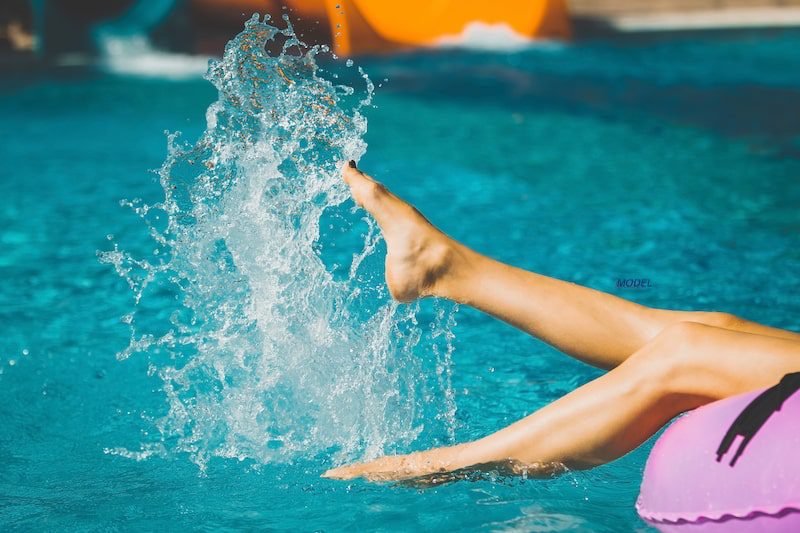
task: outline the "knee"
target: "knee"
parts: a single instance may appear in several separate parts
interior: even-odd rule
[[[680,321],[672,324],[663,329],[650,343],[656,351],[663,352],[667,352],[678,356],[687,350],[697,346],[709,332],[710,327],[716,327],[706,323],[687,321]]]
[[[643,387],[657,394],[667,394],[677,391],[682,378],[691,370],[693,357],[709,330],[709,326],[694,322],[677,322],[667,327],[647,344],[634,354],[627,361],[630,365],[638,387]]]
[[[724,312],[715,312],[697,312],[697,317],[696,321],[710,326],[727,329],[736,329],[736,326],[742,322],[742,319],[730,313]]]

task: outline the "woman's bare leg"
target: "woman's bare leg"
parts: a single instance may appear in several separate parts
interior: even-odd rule
[[[418,211],[357,169],[354,164],[344,167],[344,179],[351,187],[355,200],[374,216],[382,229],[388,248],[386,261],[387,283],[394,297],[403,302],[426,296],[439,296],[476,307],[537,337],[566,353],[598,367],[614,368],[669,326],[685,320],[744,332],[800,340],[800,335],[740,319],[724,313],[690,312],[652,309],[600,291],[515,268],[482,255],[453,240],[430,224]]]
[[[722,398],[777,383],[784,374],[800,370],[800,341],[740,332],[684,321],[670,326],[616,368],[529,416],[487,437],[468,443],[401,456],[384,457],[371,462],[331,469],[324,476],[339,479],[362,477],[374,480],[404,479],[486,465],[509,465],[532,474],[553,472],[553,465],[561,464],[573,469],[591,467],[620,457],[638,446],[679,413]]]

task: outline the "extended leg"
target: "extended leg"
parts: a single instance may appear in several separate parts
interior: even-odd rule
[[[345,479],[362,476],[371,479],[402,479],[490,464],[512,465],[536,475],[537,471],[551,472],[553,464],[563,464],[570,468],[585,468],[613,460],[637,447],[677,414],[715,400],[777,383],[784,374],[800,370],[800,342],[739,332],[692,323],[678,323],[667,328],[653,340],[615,369],[512,425],[477,441],[403,456],[385,457],[369,463],[338,468],[327,472],[325,476]]]
[[[670,325],[683,321],[691,321],[734,330],[799,340],[800,335],[740,319],[724,313],[690,312],[651,309],[609,294],[506,265],[482,255],[451,239],[430,224],[418,211],[351,165],[344,169],[344,177],[351,188],[355,199],[373,215],[381,226],[388,248],[386,266],[389,289],[398,300],[407,301],[423,296],[439,296],[470,305],[501,319],[588,363],[604,368],[615,367]]]

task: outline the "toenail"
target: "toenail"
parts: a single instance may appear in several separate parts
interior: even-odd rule
[[[356,164],[354,160],[350,160],[349,162],[349,166],[354,169],[357,168]]]

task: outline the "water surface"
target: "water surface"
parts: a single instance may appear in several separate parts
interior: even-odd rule
[[[779,32],[679,39],[647,43],[597,43],[542,47],[510,55],[446,51],[361,61],[378,87],[372,108],[365,109],[367,151],[360,165],[420,208],[440,228],[478,250],[512,264],[626,296],[644,304],[674,308],[724,310],[780,327],[800,329],[800,70],[796,53],[800,33]],[[179,130],[192,142],[204,132],[206,107],[216,99],[216,90],[204,80],[169,81],[116,77],[84,69],[4,76],[0,84],[0,162],[0,278],[0,460],[0,523],[4,529],[301,529],[626,531],[646,529],[632,510],[649,446],[607,466],[550,480],[488,480],[422,489],[318,479],[333,462],[334,452],[295,453],[281,461],[210,457],[203,474],[192,457],[167,438],[165,456],[126,457],[107,450],[137,450],[161,436],[154,421],[169,409],[161,379],[148,373],[148,356],[115,357],[129,344],[129,327],[119,319],[134,308],[130,289],[95,253],[112,247],[107,235],[135,250],[147,251],[147,228],[118,202],[123,197],[158,203],[164,196],[154,173],[167,156],[164,130]],[[519,332],[477,312],[463,308],[457,312],[452,370],[456,440],[476,438],[518,419],[600,374]],[[446,388],[433,389],[431,418],[414,441],[402,443],[385,434],[387,450],[408,451],[451,439],[445,422],[433,418],[446,400]],[[361,251],[363,226],[354,226],[355,237],[323,232],[322,242],[338,243],[325,257],[329,265]],[[651,289],[618,289],[618,278],[650,278]],[[423,340],[413,354],[430,369],[436,355]],[[420,329],[429,328],[436,311],[429,301],[419,311]],[[369,271],[379,279],[380,260]]]

